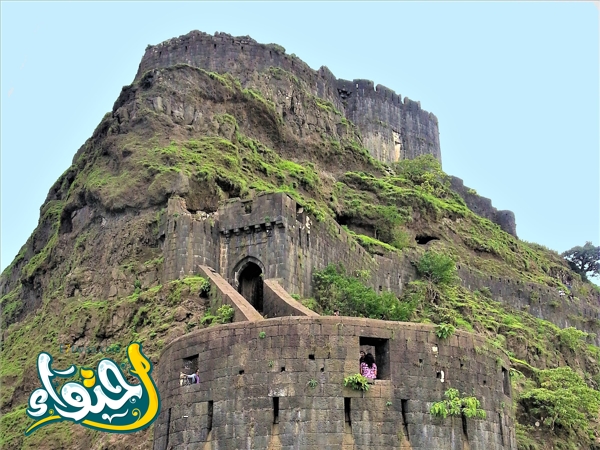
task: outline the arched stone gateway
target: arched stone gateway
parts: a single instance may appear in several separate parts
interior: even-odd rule
[[[257,258],[249,257],[241,261],[234,270],[234,277],[238,291],[259,313],[263,313],[263,278],[264,272],[262,263]]]
[[[263,293],[262,272],[259,266],[253,263],[249,263],[240,273],[239,278],[239,283],[238,292],[258,311],[262,313],[263,311]]]

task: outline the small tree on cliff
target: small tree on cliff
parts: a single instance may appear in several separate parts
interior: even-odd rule
[[[584,280],[587,280],[586,274],[596,275],[596,276],[600,275],[600,246],[593,246],[592,242],[588,241],[584,246],[577,246],[562,253],[563,258],[567,261],[572,269],[573,270],[581,275]]]

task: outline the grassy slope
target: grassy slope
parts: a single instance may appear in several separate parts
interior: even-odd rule
[[[362,148],[355,128],[333,106],[309,94],[297,79],[279,68],[257,77],[256,86],[289,82],[307,114],[315,116],[330,129],[345,129],[343,135],[328,133],[322,127],[300,139],[289,131],[294,116],[281,117],[281,98],[242,87],[233,78],[183,66],[167,70],[202,88],[193,94],[203,99],[213,128],[192,133],[166,125],[164,116],[147,107],[149,97],[168,88],[136,86],[137,128],[115,137],[98,132],[97,139],[86,143],[74,165],[60,178],[54,190],[63,193],[43,206],[38,231],[45,233],[44,246],[35,253],[26,247],[2,275],[6,280],[17,272],[22,280],[42,279],[46,291],[40,310],[9,326],[4,335],[0,369],[3,442],[10,448],[26,448],[55,441],[66,447],[75,441],[100,446],[108,438],[70,425],[54,425],[25,439],[21,431],[29,421],[24,412],[28,394],[35,386],[35,359],[39,351],[58,348],[59,343],[106,338],[108,328],[114,343],[140,339],[154,362],[162,346],[197,324],[202,311],[189,299],[184,320],[176,321],[172,309],[186,297],[172,295],[183,287],[176,282],[135,293],[131,282],[131,294],[107,302],[104,298],[65,298],[63,280],[57,275],[64,264],[75,267],[83,262],[76,252],[81,242],[71,242],[61,263],[55,262],[59,247],[59,230],[63,213],[83,198],[97,207],[120,213],[130,208],[155,208],[157,217],[179,176],[185,176],[206,194],[204,199],[188,198],[188,203],[198,202],[199,209],[214,210],[219,201],[235,196],[252,196],[257,191],[287,191],[314,216],[342,218],[361,244],[371,251],[400,251],[416,247],[414,236],[426,232],[439,238],[432,247],[439,247],[458,262],[486,273],[561,287],[556,275],[571,272],[556,253],[534,244],[525,243],[501,231],[496,225],[471,213],[460,198],[448,190],[444,174],[432,159],[424,158],[395,165],[389,173]],[[511,357],[516,368],[515,389],[524,393],[533,388],[539,370],[569,364],[593,387],[598,387],[598,348],[585,344],[585,335],[559,331],[555,326],[518,311],[510,311],[481,292],[471,292],[455,285],[437,288],[425,282],[412,284],[403,300],[416,302],[410,320],[448,322],[465,329],[487,334],[490,346],[502,347]],[[575,436],[557,428],[550,439],[527,428],[532,418],[516,403],[521,423],[518,433],[523,449],[528,442],[543,449],[546,441],[567,442]],[[20,284],[15,282],[11,291],[2,298],[3,321],[12,323],[23,306]],[[77,361],[92,365],[95,358],[59,354],[55,359],[61,366]],[[575,282],[575,294],[584,298],[591,289],[589,284]],[[109,114],[97,128],[105,130],[118,126]],[[161,265],[160,258],[138,259],[134,262]],[[129,154],[125,160],[115,156],[116,151]],[[365,236],[360,230],[373,230],[373,236]],[[192,281],[186,293],[198,288]],[[260,121],[250,126],[250,115]]]

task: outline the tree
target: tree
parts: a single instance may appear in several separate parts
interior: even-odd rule
[[[584,279],[588,279],[585,275],[589,273],[596,276],[600,275],[600,246],[593,246],[592,242],[588,241],[584,246],[577,246],[562,253],[563,258],[568,262],[572,270],[580,274]]]

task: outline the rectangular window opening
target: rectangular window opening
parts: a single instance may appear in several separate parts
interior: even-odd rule
[[[198,355],[194,355],[186,358],[183,358],[183,370],[182,370],[186,375],[190,375],[194,373],[198,368]]]
[[[407,441],[410,441],[406,412],[407,412],[407,406],[408,400],[404,399],[401,399],[401,409],[402,419],[404,434],[406,438]]]
[[[281,372],[284,372],[286,369],[283,365],[281,368]]]
[[[359,343],[360,351],[363,351],[366,355],[370,353],[373,355],[377,369],[377,375],[376,379],[390,380],[390,360],[389,339],[359,336]]]
[[[208,402],[207,423],[207,430],[209,433],[212,429],[213,425],[213,401],[211,400],[209,401]]]
[[[345,423],[350,424],[351,424],[351,398],[344,398],[344,407],[345,419]]]
[[[315,360],[315,355],[313,354],[309,354],[308,357],[310,360]]]
[[[279,422],[279,397],[273,397],[273,424],[278,424]]]

